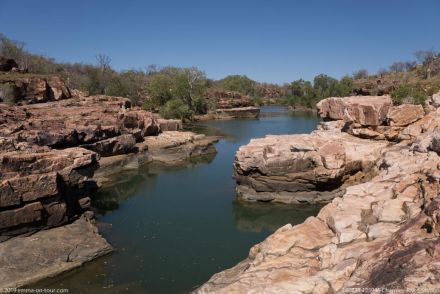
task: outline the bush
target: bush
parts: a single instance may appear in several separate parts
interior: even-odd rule
[[[206,114],[208,110],[208,105],[207,100],[201,97],[198,97],[194,99],[193,104],[194,112],[197,114]]]
[[[391,93],[391,96],[394,104],[398,105],[407,103],[410,104],[424,104],[427,98],[427,96],[425,92],[419,88],[415,86],[409,85],[401,85]]]
[[[241,93],[244,95],[248,95],[253,96],[255,93],[256,82],[244,75],[229,75],[223,79],[218,81],[220,88],[230,91],[236,91]]]
[[[182,100],[178,99],[172,99],[165,103],[165,105],[161,108],[160,113],[160,114],[163,118],[170,119],[175,118],[179,119],[183,119],[188,118],[189,120],[192,116],[192,112],[189,107],[189,106],[185,104]]]

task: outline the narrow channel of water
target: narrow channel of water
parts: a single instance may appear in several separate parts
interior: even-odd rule
[[[94,197],[93,204],[100,213],[98,219],[101,232],[116,250],[113,254],[93,262],[66,275],[41,283],[40,287],[69,288],[71,293],[187,293],[207,280],[212,274],[232,266],[246,257],[251,246],[263,240],[276,229],[287,223],[295,224],[318,212],[319,207],[274,205],[262,203],[236,203],[235,198],[232,165],[236,151],[240,146],[248,143],[251,138],[263,137],[267,134],[281,134],[308,133],[315,129],[318,119],[314,114],[305,112],[289,112],[285,108],[274,106],[262,107],[262,117],[257,120],[210,121],[196,124],[191,127],[193,131],[224,136],[216,146],[218,155],[199,159],[180,167],[167,167],[152,163],[139,170],[119,173],[113,177],[112,185],[104,188]]]

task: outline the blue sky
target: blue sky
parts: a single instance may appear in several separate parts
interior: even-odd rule
[[[414,59],[413,54],[416,50],[433,48],[440,51],[440,1],[436,0],[304,0],[300,1],[288,0],[176,0],[144,1],[126,0],[122,1],[102,0],[2,0],[0,11],[0,32],[13,39],[25,42],[28,50],[53,57],[59,61],[94,63],[96,54],[101,53],[112,57],[112,66],[118,69],[145,68],[148,64],[184,66],[196,66],[204,70],[209,77],[218,79],[230,74],[244,74],[259,81],[282,83],[300,78],[311,79],[317,74],[325,73],[338,78],[361,68],[374,72],[396,61]]]

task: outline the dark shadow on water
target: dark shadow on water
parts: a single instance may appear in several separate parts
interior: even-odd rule
[[[108,212],[116,210],[120,207],[120,204],[126,201],[131,197],[137,194],[142,189],[148,188],[149,189],[154,189],[156,181],[156,177],[162,172],[170,172],[185,169],[192,169],[205,164],[210,164],[214,159],[217,154],[209,154],[189,159],[176,165],[171,165],[158,162],[149,163],[137,169],[123,171],[108,177],[108,181],[92,196],[92,209],[99,215],[104,215]]]
[[[308,217],[312,215],[316,215],[322,207],[321,205],[293,205],[277,204],[256,202],[252,203],[241,202],[235,201],[233,205],[234,221],[236,227],[239,231],[248,232],[254,232],[258,233],[264,231],[272,232],[288,223],[295,225],[303,222]]]

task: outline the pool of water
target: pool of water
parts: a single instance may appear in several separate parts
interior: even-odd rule
[[[94,196],[93,205],[97,209],[100,231],[115,249],[114,253],[67,274],[41,283],[40,287],[69,288],[71,293],[187,293],[209,279],[211,275],[234,265],[246,257],[251,246],[263,240],[276,229],[287,223],[295,224],[318,212],[319,206],[290,206],[259,203],[240,203],[235,201],[234,184],[232,177],[232,165],[236,150],[254,138],[263,137],[268,134],[308,133],[314,129],[319,120],[314,114],[305,112],[290,112],[279,106],[267,106],[262,108],[261,119],[245,120],[211,121],[198,123],[188,127],[193,131],[224,136],[216,146],[218,153],[214,156],[203,157],[178,167],[171,167],[155,164],[149,164],[138,170],[124,172],[114,175],[110,185],[104,187]]]

